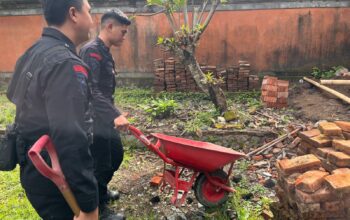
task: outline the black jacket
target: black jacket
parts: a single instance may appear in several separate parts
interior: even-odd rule
[[[82,47],[80,51],[80,55],[86,64],[90,67],[91,71],[91,78],[89,79],[91,87],[92,93],[92,100],[94,112],[94,135],[103,136],[110,131],[111,126],[113,129],[113,123],[114,119],[120,115],[119,110],[115,107],[113,98],[115,90],[116,85],[115,78],[115,63],[113,58],[109,50],[100,38],[96,38],[96,39],[88,43]]]
[[[45,28],[41,38],[29,49],[20,58],[17,62],[13,78],[9,86],[7,96],[16,106],[16,118],[20,135],[25,139],[32,142],[47,133],[52,139],[57,151],[62,170],[73,192],[82,211],[87,212],[93,211],[98,206],[98,194],[97,183],[93,173],[93,161],[89,149],[91,142],[92,123],[89,98],[88,78],[89,72],[88,66],[77,56],[74,44],[61,32],[52,28]],[[53,195],[59,193],[56,186],[37,171],[29,159],[26,164],[21,167],[21,182],[27,193]]]

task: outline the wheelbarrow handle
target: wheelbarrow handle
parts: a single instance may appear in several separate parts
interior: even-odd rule
[[[177,165],[174,161],[166,157],[159,149],[161,142],[158,140],[156,144],[157,145],[152,144],[152,143],[140,130],[135,127],[130,125],[129,128],[130,132],[147,147],[152,151],[156,153],[157,155],[161,157],[161,159],[167,163],[174,165]]]
[[[75,216],[79,216],[80,210],[79,206],[68,184],[65,179],[65,178],[60,166],[56,150],[49,136],[48,135],[44,135],[38,139],[28,152],[28,155],[36,169],[44,176],[54,182],[54,184],[58,187],[68,204],[72,210]],[[48,166],[40,154],[43,149],[46,149],[48,153],[51,160],[52,168]]]

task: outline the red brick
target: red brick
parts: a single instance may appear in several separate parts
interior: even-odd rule
[[[350,169],[348,168],[340,168],[335,170],[334,171],[333,169],[332,174],[345,174],[349,173],[350,175]]]
[[[278,98],[288,98],[288,92],[278,92],[277,95]]]
[[[303,151],[307,153],[310,153],[311,149],[312,149],[316,148],[314,147],[309,143],[305,141],[301,141],[300,146],[299,144],[299,148]]]
[[[298,211],[301,213],[312,213],[319,212],[321,210],[320,203],[312,203],[307,204],[300,202],[301,203],[297,203]]]
[[[277,97],[277,92],[275,91],[268,91],[267,89],[266,94],[266,96],[273,97]]]
[[[154,186],[159,186],[161,183],[163,178],[160,176],[156,176],[152,177],[152,178],[150,182],[151,185]]]
[[[308,140],[309,142],[310,143],[314,146],[318,148],[321,147],[331,147],[332,145],[332,140],[328,137],[322,134],[319,135],[314,137],[313,137]]]
[[[328,136],[338,136],[342,134],[342,132],[341,128],[336,125],[335,123],[329,122],[320,122],[319,124],[319,128],[322,133]]]
[[[251,158],[255,161],[260,161],[264,159],[263,155],[255,155]]]
[[[308,171],[298,177],[295,183],[296,188],[304,192],[311,193],[315,192],[316,191],[322,187],[324,183],[324,177],[330,174],[327,172],[320,171],[316,170],[312,171]]]
[[[262,88],[263,91],[272,91],[277,92],[278,90],[277,91],[277,86],[273,85],[263,85]]]
[[[349,132],[350,134],[350,122],[342,121],[335,121],[334,123],[339,127],[345,132]]]
[[[340,201],[331,201],[329,202],[325,202],[321,203],[321,208],[323,211],[330,212],[336,212],[341,210],[344,209],[344,204]]]
[[[314,148],[316,149],[312,152],[318,156],[322,157],[323,158],[327,159],[328,154],[332,152],[336,152],[336,150],[332,148]]]
[[[350,140],[350,132],[343,132],[343,136],[344,136],[346,140]]]
[[[335,149],[343,152],[347,154],[350,154],[350,140],[333,140],[333,143],[332,144]]]
[[[335,165],[339,167],[350,167],[350,156],[342,152],[332,152],[328,154],[328,161]]]
[[[349,193],[350,191],[350,174],[348,173],[344,174],[335,174],[327,176],[325,178],[326,183],[336,192],[341,193]]]
[[[289,81],[283,80],[278,80],[277,83],[278,86],[281,87],[288,87],[289,85]]]
[[[339,168],[335,165],[331,163],[326,159],[320,157],[319,159],[321,160],[322,166],[325,170],[326,168],[326,171],[331,173],[332,171],[337,169]]]
[[[265,85],[277,85],[278,78],[276,77],[268,76],[264,76],[264,78],[262,84]]]
[[[276,103],[277,101],[277,97],[264,96],[263,99],[264,102]]]
[[[312,130],[300,132],[298,132],[298,136],[303,140],[307,140],[306,141],[311,138],[317,136],[321,134],[319,130],[317,129],[312,129]]]
[[[307,154],[309,155],[300,156],[293,159],[279,160],[277,161],[283,173],[288,175],[294,173],[299,172],[303,172],[308,170],[317,169],[321,166],[321,161],[315,156],[311,154]]]
[[[303,192],[300,190],[296,189],[296,198],[298,202],[307,203],[316,203],[330,201],[334,199],[334,195],[331,190],[330,190],[326,187],[324,187],[320,189],[313,193],[307,193]]]
[[[287,98],[278,98],[277,101],[277,103],[282,104],[287,104],[288,102]]]

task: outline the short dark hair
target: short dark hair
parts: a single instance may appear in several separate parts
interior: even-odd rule
[[[130,19],[120,10],[118,9],[113,9],[103,14],[101,20],[101,24],[103,24],[109,19],[113,19],[120,23],[120,24],[125,25],[130,25],[131,23]]]
[[[49,26],[53,25],[54,26],[59,26],[63,24],[66,20],[69,10],[71,7],[75,7],[79,12],[82,8],[83,2],[83,0],[42,0],[43,11],[44,15],[46,21]]]

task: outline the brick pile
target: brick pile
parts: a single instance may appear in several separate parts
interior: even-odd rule
[[[169,92],[180,91],[195,92],[200,90],[197,85],[191,74],[185,67],[183,64],[172,57],[165,60],[163,59],[158,59],[154,60],[155,73],[154,86],[155,91],[159,92],[164,90]],[[224,83],[221,84],[221,88],[225,91],[233,92],[240,91],[255,90],[259,89],[259,77],[256,75],[252,75],[250,69],[250,64],[246,61],[239,61],[238,66],[232,66],[224,70],[220,70],[215,66],[201,65],[201,68],[204,73],[212,72],[215,77],[224,79]]]
[[[261,99],[265,105],[266,107],[273,108],[282,108],[287,107],[288,103],[287,101],[288,97],[288,92],[289,82],[284,80],[278,80],[278,78],[277,77],[265,76],[262,83],[262,89],[261,87],[262,92]]]
[[[298,153],[300,156],[293,159],[286,159],[277,161],[278,183],[276,190],[277,195],[284,208],[283,209],[285,219],[330,220],[350,220],[350,126],[350,122],[336,121],[338,122],[320,122],[318,129],[301,132],[298,135],[301,140],[298,149]]]

